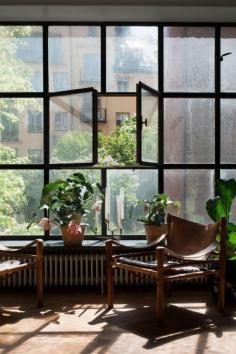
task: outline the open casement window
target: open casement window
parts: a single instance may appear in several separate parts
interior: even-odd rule
[[[137,163],[145,165],[151,165],[159,163],[159,92],[141,82],[137,83]]]
[[[93,165],[97,163],[97,91],[92,88],[88,88],[84,89],[80,89],[60,92],[50,94],[49,101],[50,131],[50,164],[68,164]],[[57,128],[60,124],[60,129]]]

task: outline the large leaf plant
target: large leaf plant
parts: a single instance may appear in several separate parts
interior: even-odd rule
[[[227,180],[221,179],[217,181],[215,187],[216,193],[216,197],[213,199],[209,199],[206,203],[206,209],[211,219],[215,222],[219,221],[223,216],[226,220],[227,224],[227,242],[226,240],[227,248],[227,255],[228,259],[232,260],[236,260],[236,224],[233,223],[230,218],[231,216],[231,212],[232,204],[236,195],[236,182],[234,178]]]
[[[45,211],[46,217],[51,219],[53,223],[61,225],[69,224],[70,220],[76,219],[78,222],[83,215],[87,215],[90,211],[87,209],[91,200],[95,199],[95,196],[103,197],[103,192],[100,184],[96,183],[93,184],[88,181],[82,173],[75,173],[64,180],[60,179],[47,184],[43,188],[38,212],[33,215],[31,222],[28,226],[28,229],[33,222],[37,222],[39,217],[40,212]]]

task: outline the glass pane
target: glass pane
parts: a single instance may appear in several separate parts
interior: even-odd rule
[[[236,99],[222,99],[221,102],[221,163],[236,163]]]
[[[142,95],[141,108],[142,121],[147,120],[147,125],[143,124],[142,126],[141,149],[141,153],[142,161],[148,162],[152,162],[156,163],[159,161],[158,152],[158,122],[159,118],[158,111],[158,96],[154,95],[146,90],[142,89],[141,94]]]
[[[221,172],[220,177],[227,180],[231,178],[232,178],[236,179],[236,170],[228,169],[230,170],[221,170]],[[231,222],[236,223],[236,200],[235,198],[232,204],[231,214],[230,219]]]
[[[123,235],[144,235],[144,228],[142,223],[137,221],[137,219],[143,211],[143,209],[135,209],[131,219],[129,216],[131,207],[132,207],[137,199],[151,199],[154,193],[158,191],[158,170],[118,170],[107,170],[107,184],[110,189],[110,220],[108,233],[109,235],[113,231],[115,235],[119,235],[119,231],[118,226],[119,224],[117,208],[117,196],[121,194],[122,188],[124,189],[124,210]]]
[[[229,53],[230,52],[231,54],[224,57],[223,56],[223,61],[221,63],[221,90],[227,92],[231,92],[236,91],[236,35],[236,28],[222,28],[221,31],[221,54]]]
[[[100,91],[101,71],[101,50],[100,27],[96,26],[50,26],[49,29],[49,83],[50,91],[61,91],[86,87],[93,87]]]
[[[72,175],[74,173],[78,172],[83,173],[85,177],[89,180],[90,183],[100,183],[101,185],[101,171],[99,170],[88,170],[84,169],[74,170],[66,170],[62,169],[64,170],[51,170],[50,173],[50,181],[52,181],[58,179],[65,179]],[[87,208],[90,212],[88,215],[83,217],[81,221],[82,223],[86,223],[90,226],[87,226],[85,231],[85,235],[101,235],[101,213],[97,212],[93,209],[94,201],[90,201],[87,206]],[[53,235],[57,235],[61,234],[59,226],[55,226],[51,231],[52,236]],[[96,198],[95,196],[95,200],[96,202]]]
[[[0,98],[0,164],[8,164],[43,163],[43,100],[38,98]]]
[[[171,99],[165,99],[164,108],[164,142],[165,140],[164,157],[165,163],[214,163],[215,149],[215,125],[214,100],[210,99]]]
[[[51,156],[50,158],[52,163],[84,162],[92,162],[93,132],[93,120],[92,97],[92,92],[84,93],[69,95],[52,97],[50,100],[50,150]]]
[[[43,230],[39,225],[33,224],[29,230],[26,228],[33,214],[38,208],[40,200],[42,187],[43,187],[43,171],[35,170],[2,170],[0,174],[0,183],[1,187],[0,200],[0,235],[43,235]]]
[[[214,170],[164,170],[164,187],[165,193],[169,194],[174,200],[181,200],[181,206],[180,213],[181,217],[197,222],[202,223],[211,223],[210,219],[207,214],[206,209],[206,201],[214,196]]]
[[[112,26],[107,28],[107,57],[106,61],[107,65],[107,91],[117,92],[136,92],[136,83],[141,81],[148,85],[157,89],[158,85],[158,27],[134,26]]]
[[[0,26],[0,56],[1,60],[0,81],[0,92],[21,92],[42,91],[43,87],[42,72],[42,27],[38,26]]]
[[[99,164],[103,166],[120,165],[124,165],[124,166],[136,164],[136,97],[100,97],[98,103],[98,158]]]
[[[166,91],[189,92],[210,92],[214,91],[214,63],[215,59],[214,44],[214,39],[215,33],[213,28],[195,27],[164,27],[164,86]]]

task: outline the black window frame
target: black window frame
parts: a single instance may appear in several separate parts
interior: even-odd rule
[[[64,169],[67,167],[70,169],[99,169],[101,172],[101,180],[103,187],[106,187],[106,173],[107,169],[133,169],[137,168],[148,169],[158,169],[159,172],[158,185],[159,192],[164,192],[164,171],[171,169],[203,169],[208,170],[213,169],[215,173],[215,180],[220,179],[220,171],[225,169],[230,170],[236,169],[236,164],[225,164],[220,162],[220,102],[222,98],[236,99],[236,92],[221,92],[221,51],[221,27],[236,27],[236,23],[214,22],[127,22],[121,21],[96,22],[60,21],[42,22],[19,21],[15,22],[1,21],[1,25],[13,26],[17,25],[22,26],[29,25],[36,26],[34,25],[42,26],[43,30],[43,92],[0,92],[0,98],[8,97],[42,98],[44,111],[44,164],[39,164],[12,165],[10,164],[0,166],[2,170],[44,170],[44,184],[49,183],[49,171],[52,169]],[[48,36],[48,30],[49,26],[101,26],[101,90],[97,95],[126,96],[132,96],[137,97],[135,92],[106,92],[106,26],[158,26],[158,74],[159,110],[159,163],[151,166],[140,166],[140,165],[129,167],[101,167],[76,164],[56,164],[50,165],[49,160],[49,99],[50,95],[49,90],[49,77]],[[165,98],[213,98],[215,101],[215,164],[165,164],[163,159],[164,153],[163,125],[164,113],[163,104]],[[207,27],[211,27],[215,29],[215,89],[213,93],[200,92],[196,93],[184,92],[165,92],[163,85],[164,79],[163,75],[164,70],[163,29],[165,26]],[[1,240],[6,239],[10,240],[19,239],[25,240],[34,238],[34,236],[0,236]],[[103,204],[102,211],[102,235],[107,235],[104,217],[105,208]],[[47,231],[44,237],[45,240],[52,239],[54,240],[62,238],[58,236],[50,237]],[[94,150],[98,146],[94,143]],[[97,102],[94,102],[95,107]]]

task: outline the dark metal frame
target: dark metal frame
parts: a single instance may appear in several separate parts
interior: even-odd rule
[[[236,23],[214,23],[194,22],[190,23],[182,22],[103,22],[54,21],[52,22],[42,21],[12,22],[8,21],[1,21],[0,25],[14,26],[17,25],[22,26],[27,25],[38,26],[42,26],[43,34],[43,92],[0,92],[0,98],[19,98],[24,97],[31,98],[43,98],[44,118],[44,163],[31,165],[1,165],[1,170],[44,170],[44,184],[49,183],[49,171],[52,169],[93,169],[101,169],[101,182],[105,188],[107,181],[107,169],[158,169],[159,173],[158,183],[160,192],[164,192],[164,171],[170,169],[190,170],[193,169],[203,169],[207,170],[212,169],[215,171],[215,179],[220,178],[220,169],[236,169],[236,164],[224,164],[220,163],[220,100],[223,98],[236,99],[236,92],[221,92],[221,84],[220,80],[221,74],[220,62],[221,48],[220,41],[221,27],[236,27]],[[135,92],[106,92],[106,30],[107,26],[158,26],[158,84],[159,106],[159,163],[146,166],[108,167],[92,167],[92,164],[78,164],[74,163],[66,164],[50,164],[49,157],[49,101],[50,97],[58,95],[58,93],[49,93],[48,37],[48,30],[49,26],[99,26],[101,30],[101,92],[97,92],[93,91],[93,115],[96,116],[97,102],[97,96],[115,96],[122,97],[126,96],[139,97]],[[179,98],[215,98],[215,164],[164,164],[164,131],[163,127],[164,111],[164,98]],[[215,91],[207,93],[169,92],[164,92],[164,49],[163,28],[168,26],[181,27],[211,27],[215,29]],[[140,135],[140,126],[137,122],[137,135],[139,138],[137,141],[137,160],[141,162],[140,155],[140,148],[141,144]],[[93,129],[95,139],[93,145],[93,153],[96,157],[97,145],[97,136],[96,122]],[[25,240],[33,238],[28,236],[7,236],[0,239],[21,239]],[[106,235],[106,225],[104,221],[105,210],[103,205],[102,214],[102,235]],[[67,94],[73,92],[82,90],[70,90],[59,94]],[[141,113],[141,108],[140,103],[137,103],[137,108]],[[45,232],[45,239],[49,239],[49,234]],[[61,237],[51,236],[54,240]],[[94,159],[93,163],[97,163],[96,159]]]

